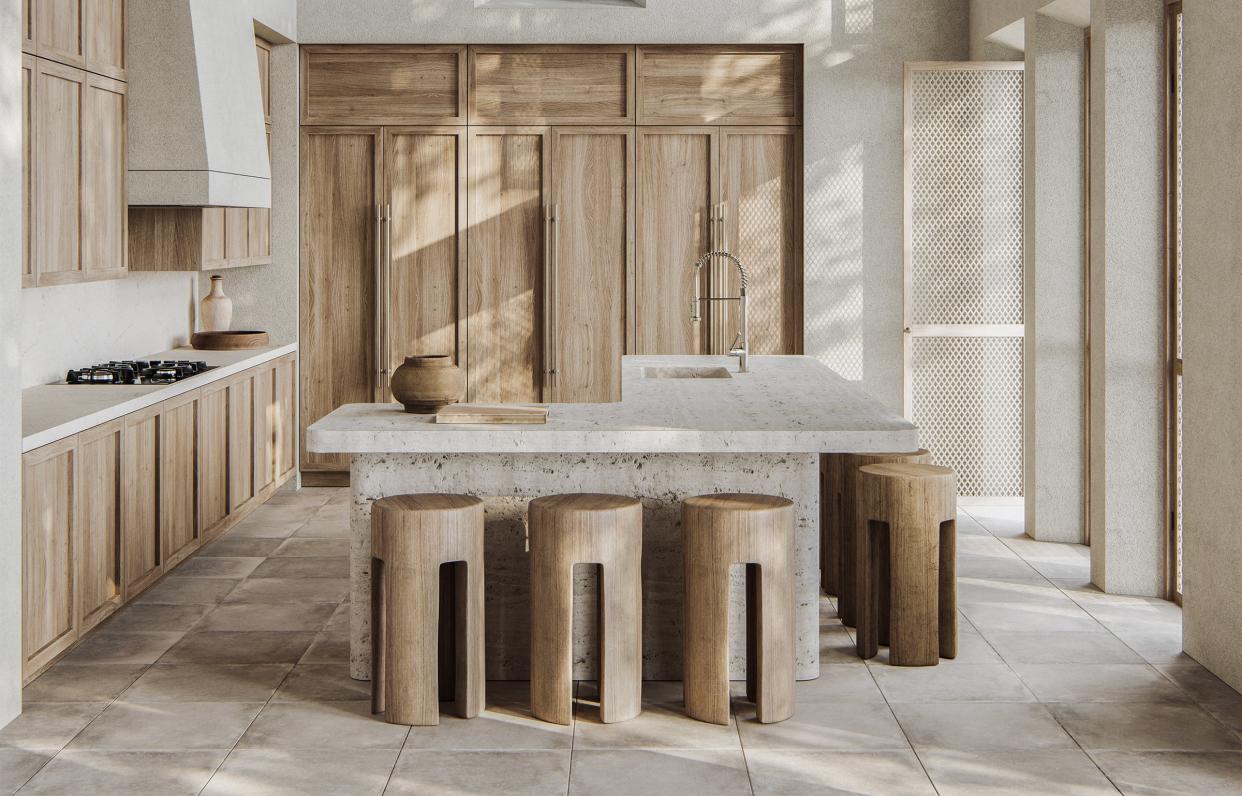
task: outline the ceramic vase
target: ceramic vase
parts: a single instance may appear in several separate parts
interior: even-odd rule
[[[402,365],[397,368],[391,378],[390,387],[394,396],[409,413],[431,414],[446,406],[460,401],[465,391],[465,375],[449,355],[406,356]]]
[[[202,330],[211,332],[218,331],[227,331],[231,325],[232,311],[233,307],[231,299],[223,293],[223,276],[211,276],[211,288],[209,292],[200,303],[200,316]]]

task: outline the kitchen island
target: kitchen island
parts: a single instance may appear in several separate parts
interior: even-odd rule
[[[680,501],[690,495],[717,492],[754,492],[785,496],[796,503],[795,551],[796,653],[798,678],[811,679],[819,673],[819,456],[828,452],[906,451],[919,447],[915,427],[812,358],[797,356],[751,356],[749,373],[737,373],[733,358],[704,356],[628,356],[623,359],[622,401],[602,404],[552,404],[546,425],[436,425],[432,416],[407,414],[396,404],[354,404],[341,407],[309,427],[305,443],[312,453],[351,453],[351,675],[364,680],[370,676],[370,504],[379,497],[410,492],[467,492],[485,499],[486,654],[489,680],[529,678],[529,585],[525,530],[526,502],[537,496],[571,492],[608,492],[640,497],[643,503],[643,655],[645,679],[681,679],[682,579]],[[596,676],[595,575],[590,567],[575,570],[574,678],[587,679]],[[744,584],[740,566],[733,575],[730,641],[731,677],[745,676]]]

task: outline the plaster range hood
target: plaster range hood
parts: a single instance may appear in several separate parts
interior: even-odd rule
[[[128,179],[129,205],[257,207],[271,207],[270,171],[254,38],[254,24],[247,0],[128,0]]]

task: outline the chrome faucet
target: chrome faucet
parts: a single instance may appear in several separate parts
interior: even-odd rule
[[[747,292],[748,282],[748,274],[739,259],[728,251],[709,251],[702,256],[694,264],[695,273],[693,298],[691,300],[691,323],[701,322],[700,306],[702,302],[714,302],[737,301],[740,306],[740,329],[727,355],[739,358],[739,373],[749,373],[748,361],[749,349],[748,322],[747,318],[748,302]],[[733,262],[737,267],[740,277],[740,290],[738,297],[703,297],[701,289],[702,267],[717,257],[723,257]]]

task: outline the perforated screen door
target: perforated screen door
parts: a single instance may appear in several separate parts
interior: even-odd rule
[[[1021,63],[929,63],[906,65],[905,301],[906,413],[919,428],[922,445],[931,451],[934,461],[954,468],[960,495],[1018,498],[1023,490],[1023,213],[1023,75]]]

